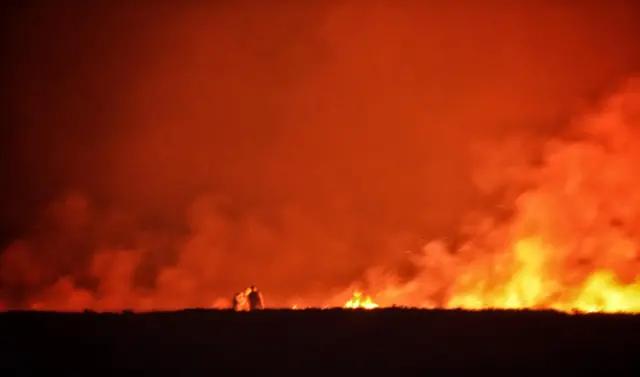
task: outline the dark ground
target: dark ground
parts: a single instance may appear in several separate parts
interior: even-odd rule
[[[334,375],[397,373],[415,370],[426,371],[425,376],[496,375],[523,376],[563,375],[640,375],[640,316],[612,315],[566,315],[550,312],[518,312],[496,311],[478,312],[386,309],[370,311],[335,310],[269,311],[254,313],[203,310],[142,314],[64,314],[28,312],[0,313],[0,345],[3,349],[0,376],[37,376],[55,372],[65,376],[133,375],[137,376],[244,375],[258,370],[266,374],[317,375],[329,371]]]

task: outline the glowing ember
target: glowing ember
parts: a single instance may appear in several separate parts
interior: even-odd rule
[[[351,299],[345,303],[344,308],[357,309],[355,308],[369,309],[373,309],[379,306],[368,296],[363,296],[362,292],[356,291]]]

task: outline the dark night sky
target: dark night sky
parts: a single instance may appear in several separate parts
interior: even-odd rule
[[[447,6],[421,6],[416,2],[315,2],[295,6],[293,2],[221,1],[207,7],[194,1],[191,6],[129,5],[16,6],[3,10],[1,87],[3,91],[0,179],[0,237],[4,247],[16,239],[70,239],[59,224],[81,213],[91,218],[87,239],[70,241],[76,257],[52,274],[73,273],[98,247],[144,247],[155,264],[172,263],[185,241],[147,241],[177,237],[198,238],[215,226],[225,244],[211,247],[220,266],[227,266],[239,256],[251,256],[268,265],[284,264],[262,275],[250,267],[246,275],[285,291],[301,268],[313,281],[342,282],[351,279],[372,263],[397,263],[399,250],[416,238],[456,233],[460,216],[482,203],[469,172],[480,162],[468,152],[474,143],[515,134],[548,135],[586,104],[609,91],[640,68],[640,25],[636,7],[617,1],[562,2],[540,1],[527,7],[504,1],[454,2]],[[54,254],[32,245],[48,261],[60,259],[68,250],[61,246]],[[69,192],[79,196],[79,210],[63,200]],[[218,273],[220,285],[239,283],[238,279]],[[282,274],[292,277],[275,283]]]

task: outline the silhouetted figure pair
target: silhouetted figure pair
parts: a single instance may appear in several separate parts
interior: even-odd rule
[[[237,293],[234,297],[232,306],[234,311],[249,311],[260,310],[264,308],[264,303],[263,298],[261,292],[254,286],[249,287],[243,292]]]

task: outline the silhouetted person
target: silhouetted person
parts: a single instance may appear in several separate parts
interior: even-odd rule
[[[250,311],[256,310],[260,310],[264,308],[264,304],[262,295],[257,289],[254,285],[248,289],[247,297]]]
[[[233,296],[233,310],[238,311],[243,311],[247,310],[247,297],[245,293],[245,292],[240,292]]]

